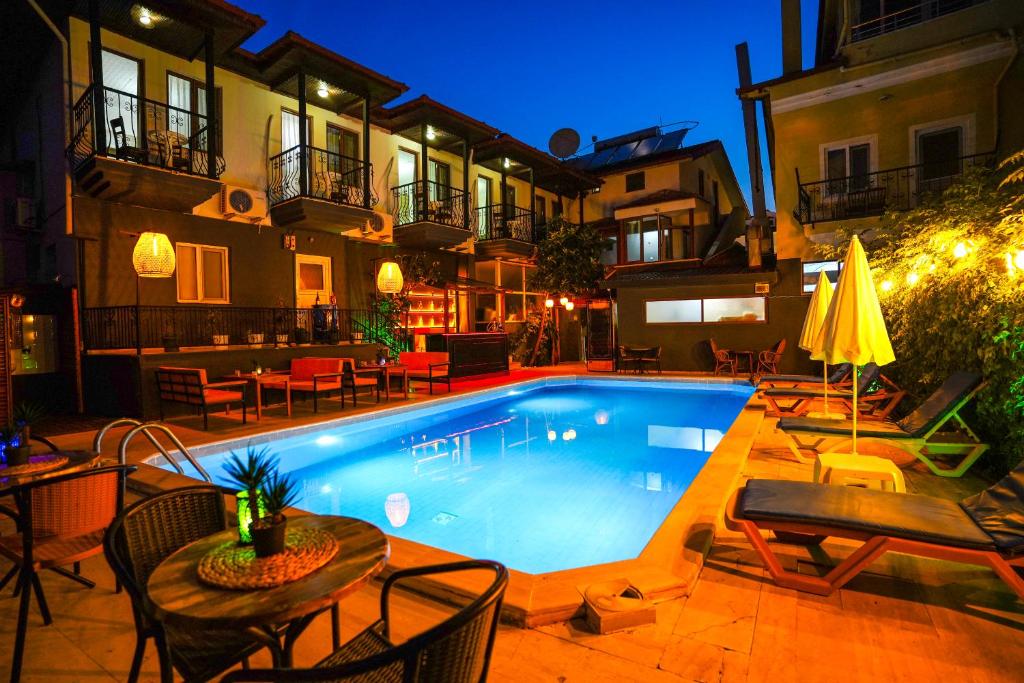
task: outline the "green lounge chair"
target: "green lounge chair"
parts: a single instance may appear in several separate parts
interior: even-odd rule
[[[914,411],[898,422],[885,420],[858,424],[857,434],[858,444],[880,443],[901,449],[922,461],[935,474],[948,477],[961,477],[988,448],[961,418],[959,412],[985,385],[981,376],[975,373],[955,372],[939,388]],[[852,421],[809,418],[782,418],[776,426],[787,438],[787,446],[799,462],[813,462],[813,458],[806,458],[800,451],[809,450],[816,454],[849,450],[852,434]],[[962,460],[953,468],[940,467],[929,457],[937,454],[962,456]],[[951,419],[954,424],[954,431],[940,431]]]
[[[995,485],[959,503],[941,498],[852,487],[792,481],[751,480],[733,494],[726,511],[726,527],[744,533],[755,549],[776,585],[827,596],[853,578],[885,552],[895,552],[990,567],[1024,601],[1024,579],[1014,568],[1024,568],[1024,462]],[[780,542],[817,546],[828,536],[863,541],[863,545],[823,576],[814,576],[784,569],[762,534],[772,530]]]

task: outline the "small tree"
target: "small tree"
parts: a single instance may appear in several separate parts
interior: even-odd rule
[[[566,296],[571,298],[585,294],[595,289],[604,272],[600,257],[610,244],[592,225],[584,224],[578,225],[569,223],[559,216],[552,219],[547,226],[547,234],[538,247],[537,269],[533,272],[529,282],[530,288],[552,297]],[[535,364],[540,349],[545,339],[546,330],[550,329],[553,360],[557,350],[557,326],[548,324],[549,309],[545,308],[541,311],[540,322],[532,328],[537,330],[529,365]]]
[[[940,194],[924,195],[912,211],[886,213],[872,239],[865,244],[897,361],[885,370],[920,400],[955,370],[978,371],[988,380],[988,388],[979,395],[971,420],[982,438],[994,447],[985,457],[989,469],[1001,474],[1020,459],[1024,448],[1024,269],[1024,201],[1019,182],[1024,176],[1016,169],[1024,157],[1020,152],[996,169],[975,169]],[[840,256],[852,231],[840,228],[831,256]]]

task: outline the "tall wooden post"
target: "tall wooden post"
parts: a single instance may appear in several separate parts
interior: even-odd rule
[[[534,170],[530,166],[529,171],[530,185],[529,208],[531,235],[531,241],[535,242],[537,238],[536,233],[536,216],[535,185]]]
[[[507,204],[508,192],[507,173],[502,159],[501,167],[500,190],[501,194],[500,201],[501,211],[500,215],[501,219],[501,235],[497,235],[493,234],[493,228],[497,226],[492,226],[492,233],[489,237],[494,238],[498,236],[503,237],[507,237],[506,231],[507,221],[511,212],[515,209],[510,209]]]
[[[429,204],[429,191],[430,187],[429,178],[429,152],[427,142],[427,124],[422,122],[420,126],[421,148],[420,165],[421,163],[419,190],[421,194],[419,205],[420,220],[426,220],[428,214]]]
[[[767,213],[761,163],[761,157],[757,127],[755,104],[753,100],[741,95],[741,102],[746,141],[754,215],[747,231],[748,266],[753,268],[762,266],[761,245],[762,226],[767,225]],[[740,89],[748,87],[752,84],[748,46],[744,41],[735,46]]]
[[[207,139],[207,176],[212,179],[218,178],[217,157],[219,138],[218,122],[221,114],[216,108],[216,101],[214,40],[213,31],[206,33],[204,45],[205,53],[205,95]]]
[[[362,171],[363,199],[363,207],[367,209],[371,208],[373,190],[371,186],[372,179],[371,174],[370,149],[370,103],[368,94],[362,101]]]
[[[308,196],[308,135],[306,89],[306,73],[300,69],[297,75],[298,101],[299,135],[299,192],[301,196]]]
[[[463,202],[464,224],[465,229],[469,230],[471,225],[470,216],[470,198],[469,185],[470,181],[469,164],[469,145],[467,140],[463,139],[462,144],[463,182]]]

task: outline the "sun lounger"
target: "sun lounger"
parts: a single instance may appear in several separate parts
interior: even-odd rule
[[[815,387],[775,388],[764,389],[760,395],[768,404],[767,415],[771,417],[801,417],[807,414],[817,402],[829,399],[829,408],[840,414],[851,415],[854,408],[852,391],[846,388],[828,391],[827,396],[820,382]],[[860,418],[868,420],[885,420],[893,410],[907,394],[881,373],[880,368],[874,362],[863,367],[858,384],[858,414]],[[869,391],[876,382],[880,382],[882,386],[875,391]]]
[[[1024,464],[984,492],[959,502],[927,496],[805,482],[765,480],[751,480],[734,493],[726,510],[726,527],[745,534],[777,585],[827,596],[853,578],[880,556],[889,551],[989,567],[1024,601],[1024,580],[1013,567],[1024,567]],[[821,577],[784,569],[761,532],[772,530],[781,542],[815,545],[830,537],[863,541],[863,545]]]
[[[780,386],[793,387],[802,385],[821,386],[824,378],[820,375],[784,374],[761,375],[758,381],[758,386],[771,388]],[[842,384],[849,384],[848,379],[853,367],[848,363],[843,363],[834,367],[832,372],[827,379],[830,388]]]
[[[961,418],[958,412],[985,386],[982,377],[976,373],[956,372],[913,412],[898,422],[885,420],[858,424],[857,435],[858,445],[880,443],[901,449],[922,461],[936,475],[960,478],[988,448]],[[849,449],[852,435],[852,421],[809,418],[781,418],[776,426],[787,438],[787,446],[800,462],[812,462],[814,458],[807,458],[800,451],[807,450],[817,453],[833,452]],[[953,468],[939,467],[930,456],[951,455],[962,456],[962,460]],[[953,431],[939,431],[951,421],[954,427]]]

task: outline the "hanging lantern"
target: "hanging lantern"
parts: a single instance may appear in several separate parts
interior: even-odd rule
[[[173,275],[175,268],[175,256],[174,249],[166,235],[155,232],[143,232],[139,237],[133,252],[133,265],[139,277],[152,278],[167,278]]]
[[[396,294],[402,291],[404,283],[402,272],[397,262],[391,261],[385,261],[381,266],[377,276],[377,287],[380,292],[386,294]]]
[[[399,528],[405,525],[409,517],[411,505],[407,494],[403,493],[394,493],[388,495],[385,502],[385,510],[386,516],[390,524],[395,528]]]
[[[573,301],[567,301],[564,305],[566,311],[571,311],[573,310],[575,305]]]
[[[563,296],[559,299],[559,303],[563,306],[566,306],[569,302],[569,301],[568,297],[564,296]]]
[[[545,300],[545,307],[550,309],[554,307],[555,303],[553,299],[549,298]]]

